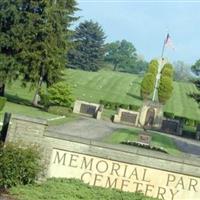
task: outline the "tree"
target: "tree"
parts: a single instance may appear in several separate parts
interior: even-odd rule
[[[171,78],[167,76],[162,76],[160,80],[158,91],[158,98],[160,103],[165,104],[167,100],[171,97],[173,89],[173,82]]]
[[[200,58],[199,61],[198,59],[194,65],[192,65],[191,69],[195,75],[196,74],[198,76],[200,76]]]
[[[158,69],[158,61],[156,60],[151,60],[148,66],[148,68],[147,72],[144,77],[141,83],[140,93],[142,98],[144,99],[148,99],[146,98],[151,95],[154,89],[155,84],[156,80],[156,77]]]
[[[174,80],[177,81],[188,81],[192,78],[191,71],[191,66],[188,65],[182,61],[177,61],[173,63],[174,69]]]
[[[151,60],[149,64],[148,71],[150,73],[151,73],[156,77],[158,70],[158,65],[159,65],[157,60]]]
[[[193,82],[198,90],[200,91],[200,78],[199,80],[200,72],[200,58],[191,68],[194,74],[198,76],[198,79],[193,80]],[[200,104],[200,93],[198,92],[193,93],[189,94],[189,96],[196,100],[196,102]]]
[[[123,41],[118,41],[106,44],[106,50],[105,57],[105,61],[112,63],[114,66],[113,70],[115,71],[119,69],[131,68],[136,65],[137,57],[136,50],[133,44],[132,43],[125,40],[121,40]]]
[[[166,63],[163,67],[161,72],[161,76],[158,89],[158,98],[160,103],[165,104],[167,100],[169,100],[172,95],[173,87],[173,67],[170,63]]]
[[[171,78],[172,80],[173,76],[173,67],[170,63],[166,63],[163,67],[161,72],[161,76],[166,76]]]
[[[74,49],[70,50],[69,54],[68,55],[69,63],[69,67],[74,68],[78,68],[83,70],[92,71],[98,71],[101,67],[103,62],[104,48],[104,44],[105,36],[104,32],[102,28],[97,22],[93,22],[91,19],[90,21],[86,21],[79,24],[79,25],[75,30],[75,32],[72,38],[74,43]]]
[[[150,94],[152,94],[154,87],[155,82],[155,78],[153,74],[151,73],[146,73],[141,83],[141,88],[140,92],[141,96],[143,99],[147,99]]]
[[[7,37],[12,41],[7,54],[11,51],[12,63],[20,67],[15,67],[14,70],[10,70],[10,65],[5,65],[5,71],[12,71],[12,77],[9,73],[5,80],[12,78],[16,69],[17,75],[21,74],[23,83],[26,87],[27,82],[31,82],[31,87],[36,88],[36,90],[33,101],[33,105],[37,105],[37,98],[39,90],[44,82],[49,86],[58,81],[62,78],[62,71],[64,68],[66,60],[65,57],[69,37],[71,33],[69,29],[71,22],[76,19],[72,16],[76,10],[76,4],[75,0],[66,1],[64,0],[57,1],[53,0],[48,1],[44,0],[35,1],[32,0],[28,1],[3,1],[3,4],[0,4],[3,12],[3,10],[9,10],[9,13],[4,12],[9,17],[16,18],[16,20],[9,24],[10,29],[7,33]],[[1,23],[7,23],[6,16]]]
[[[22,26],[19,25],[21,20],[21,17],[19,13],[20,1],[2,0],[0,2],[0,96],[4,96],[4,91],[5,85],[7,82],[11,82],[17,78],[19,74],[19,63],[17,62],[16,55],[20,52],[21,48],[19,44],[19,38],[22,31]]]
[[[46,82],[47,87],[61,80],[66,60],[65,56],[66,54],[69,37],[71,33],[69,29],[71,22],[75,20],[72,16],[76,10],[76,3],[74,0],[68,1],[63,0],[57,1],[51,0],[53,1],[40,1],[36,4],[34,0],[26,6],[24,12],[29,13],[27,20],[24,24],[26,28],[23,34],[24,38],[23,43],[24,48],[20,54],[20,61],[24,66],[21,71],[23,75],[23,83],[30,82],[33,87],[37,87],[33,101],[33,105],[37,105],[38,98],[37,100],[38,93],[41,87],[42,83]]]

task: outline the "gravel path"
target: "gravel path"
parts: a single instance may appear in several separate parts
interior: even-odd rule
[[[69,135],[95,140],[100,140],[105,137],[109,135],[114,131],[120,128],[130,128],[130,126],[129,126],[118,124],[113,123],[109,121],[98,120],[91,118],[82,117],[76,121],[71,122],[56,126],[51,126],[48,128],[50,131],[54,131],[61,134],[62,135]],[[200,141],[198,141],[190,139],[183,138],[178,136],[161,133],[158,132],[159,134],[167,136],[173,139],[180,150],[186,153],[198,155],[200,155]]]

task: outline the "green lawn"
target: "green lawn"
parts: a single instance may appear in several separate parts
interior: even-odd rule
[[[68,69],[66,78],[71,84],[73,88],[75,97],[81,100],[85,100],[91,102],[99,102],[100,99],[105,100],[117,102],[130,104],[141,105],[142,101],[140,97],[140,84],[142,77],[132,74],[116,72],[111,71],[89,72],[77,70]],[[171,112],[178,116],[186,117],[191,119],[200,120],[200,111],[197,103],[191,98],[187,96],[188,93],[193,92],[197,92],[197,90],[193,84],[189,83],[182,83],[174,82],[174,89],[172,98],[170,99],[164,107],[164,111]]]
[[[74,95],[77,99],[84,100],[91,102],[95,102],[99,103],[99,99],[122,103],[129,104],[142,105],[142,101],[140,97],[140,84],[142,77],[138,75],[110,71],[88,72],[85,71],[68,69],[66,72],[66,81],[71,84],[73,91]],[[19,81],[15,81],[11,86],[6,85],[6,94],[8,101],[4,109],[0,114],[0,119],[2,119],[3,112],[9,112],[16,113],[33,117],[38,117],[46,119],[54,118],[55,115],[50,114],[39,109],[31,107],[31,102],[34,94],[34,90],[29,90],[29,87],[23,89]],[[185,83],[179,83],[175,82],[173,95],[164,108],[165,111],[172,112],[176,115],[198,120],[200,119],[200,111],[197,103],[191,98],[187,96],[188,93],[193,92],[197,92],[197,90],[193,84]],[[103,118],[109,118],[115,112],[108,110],[103,114]]]
[[[137,128],[132,128],[128,129],[120,129],[114,132],[110,135],[107,137],[103,139],[103,142],[114,144],[118,144],[122,142],[123,141],[137,141],[139,132],[142,131],[141,129]],[[172,139],[166,136],[164,136],[152,131],[150,131],[152,134],[152,140],[151,144],[152,146],[161,147],[165,149],[169,154],[176,155],[180,155],[181,153],[177,148],[175,144]]]
[[[43,119],[51,119],[57,117],[57,115],[51,114],[42,110],[31,106],[31,102],[34,95],[34,90],[29,90],[29,87],[25,88],[21,87],[21,85],[19,81],[15,81],[12,85],[6,85],[6,94],[7,100],[6,104],[4,108],[0,113],[0,121],[2,121],[4,113],[5,112],[10,112],[14,114],[18,114],[27,116],[31,117],[35,117]]]
[[[36,185],[19,186],[11,189],[10,192],[15,199],[16,197],[16,200],[82,200],[118,200],[122,199],[129,200],[157,200],[149,197],[145,197],[140,193],[135,194],[135,193],[122,192],[118,190],[99,188],[101,187],[92,187],[85,184],[77,180],[57,179],[49,179],[49,180],[40,185]]]

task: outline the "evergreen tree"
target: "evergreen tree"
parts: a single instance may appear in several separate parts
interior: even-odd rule
[[[170,63],[166,63],[163,67],[161,72],[161,76],[158,89],[158,98],[160,103],[165,104],[167,100],[169,100],[172,95],[173,87],[173,67]]]
[[[143,99],[147,99],[149,95],[150,96],[153,92],[153,90],[155,85],[157,72],[158,70],[158,61],[156,60],[151,60],[148,66],[148,68],[147,72],[144,77],[141,84],[140,92],[141,96]]]
[[[158,72],[158,65],[159,65],[157,60],[151,60],[149,64],[148,71],[148,72],[153,74],[154,76],[155,78]]]
[[[199,80],[200,74],[200,58],[191,68],[193,72],[197,77],[198,75],[198,78],[194,80],[193,81],[193,82],[198,90],[199,92],[191,93],[190,92],[189,96],[195,99],[197,103],[199,103],[200,105],[200,93],[199,93],[200,91],[200,78]]]
[[[37,95],[42,84],[44,81],[49,86],[61,79],[66,60],[65,55],[69,45],[68,40],[71,33],[69,29],[71,22],[76,19],[72,16],[77,9],[75,0],[40,0],[36,1],[32,0],[28,1],[20,0],[14,1],[8,0],[4,0],[0,2],[1,22],[1,26],[4,25],[1,30],[4,34],[6,26],[6,33],[0,38],[1,52],[4,50],[6,55],[4,67],[0,67],[4,73],[9,72],[2,82],[4,82],[21,73],[23,83],[25,86],[27,82],[30,82],[32,87],[36,87],[36,92],[32,104],[37,105]],[[1,48],[3,43],[5,47]],[[9,20],[9,24],[7,24]]]
[[[146,73],[141,83],[141,87],[140,92],[141,96],[143,99],[147,99],[148,98],[150,94],[152,94],[154,88],[155,80],[154,75],[151,73]]]
[[[171,78],[172,80],[173,76],[173,67],[170,63],[166,63],[163,67],[163,68],[161,72],[161,76],[167,76]]]
[[[160,103],[165,104],[168,99],[170,99],[171,95],[172,95],[173,87],[173,82],[171,78],[167,76],[162,76],[160,80],[158,91],[158,98]]]
[[[75,30],[74,36],[72,37],[75,44],[74,45],[74,49],[70,51],[68,55],[69,61],[69,66],[73,68],[78,68],[83,70],[92,71],[96,71],[100,69],[103,63],[104,47],[105,34],[104,34],[103,30],[99,24],[92,21],[87,21],[80,23],[78,27]]]
[[[16,55],[20,52],[21,48],[19,44],[19,41],[20,35],[23,29],[20,25],[21,17],[19,13],[20,3],[20,1],[2,0],[0,2],[0,96],[4,96],[4,91],[5,85],[7,82],[11,82],[17,78],[19,73],[19,63],[17,62]]]
[[[65,56],[68,49],[68,40],[71,33],[69,29],[71,22],[75,19],[72,16],[76,10],[76,3],[74,0],[46,1],[40,1],[37,2],[31,1],[26,5],[23,11],[26,15],[27,20],[24,24],[25,27],[27,27],[23,33],[24,38],[23,43],[24,48],[20,54],[20,60],[24,66],[21,71],[23,78],[23,84],[30,82],[33,87],[37,87],[33,101],[33,105],[37,105],[37,96],[43,82],[44,82],[49,86],[56,82],[61,80],[66,60]]]
[[[200,76],[200,59],[196,61],[194,65],[192,65],[191,69],[193,72],[194,73],[198,76]]]

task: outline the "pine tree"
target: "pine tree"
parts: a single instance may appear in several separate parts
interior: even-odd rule
[[[41,1],[36,2],[34,1],[29,1],[29,4],[24,8],[24,13],[29,13],[26,16],[27,21],[23,24],[26,28],[23,34],[24,39],[23,44],[24,48],[20,54],[20,60],[24,66],[21,71],[23,75],[23,84],[30,82],[33,87],[37,87],[33,101],[33,105],[37,105],[37,96],[43,82],[44,82],[49,86],[56,82],[61,80],[66,61],[66,52],[68,49],[68,40],[71,33],[69,27],[71,22],[76,19],[72,16],[76,10],[76,4],[74,0],[46,1]]]
[[[141,83],[140,93],[142,98],[145,99],[147,99],[153,92],[154,87],[155,85],[157,72],[158,70],[158,61],[156,60],[151,60],[148,66],[148,68],[147,72],[144,77]]]
[[[160,103],[165,104],[167,100],[169,100],[172,95],[173,87],[173,67],[170,63],[166,63],[163,67],[162,71],[161,72],[161,76],[158,89],[158,98]]]
[[[74,49],[70,51],[68,56],[69,60],[69,66],[73,68],[78,68],[83,70],[92,71],[96,71],[100,69],[102,65],[104,53],[104,46],[103,48],[104,43],[105,35],[102,28],[99,24],[92,21],[85,21],[85,22],[78,24],[80,25],[76,28],[75,33],[73,37],[73,40],[75,43]]]
[[[19,63],[17,62],[16,55],[20,52],[21,48],[19,44],[20,33],[22,32],[22,27],[19,25],[21,20],[19,12],[20,4],[21,6],[20,1],[2,0],[0,2],[0,96],[4,96],[4,91],[5,85],[7,82],[11,82],[17,78],[19,74]]]
[[[65,66],[66,60],[66,52],[70,45],[68,41],[71,34],[69,27],[76,18],[72,16],[77,9],[75,0],[37,0],[39,1],[31,0],[27,1],[19,0],[15,1],[9,0],[3,0],[0,4],[1,15],[5,18],[0,17],[1,21],[1,24],[5,24],[10,21],[9,25],[6,26],[7,30],[5,36],[0,38],[0,46],[6,40],[6,45],[5,49],[7,50],[5,59],[8,64],[3,67],[4,72],[11,71],[11,74],[7,74],[3,81],[9,80],[13,77],[16,77],[14,72],[16,71],[16,75],[21,74],[23,83],[26,87],[27,82],[31,82],[31,87],[36,88],[33,104],[37,105],[37,95],[41,87],[44,82],[49,86],[58,81],[62,78],[62,72]],[[8,51],[7,48],[8,44],[10,45]],[[4,27],[1,30],[2,33],[4,31]],[[12,65],[9,63],[15,63]]]

